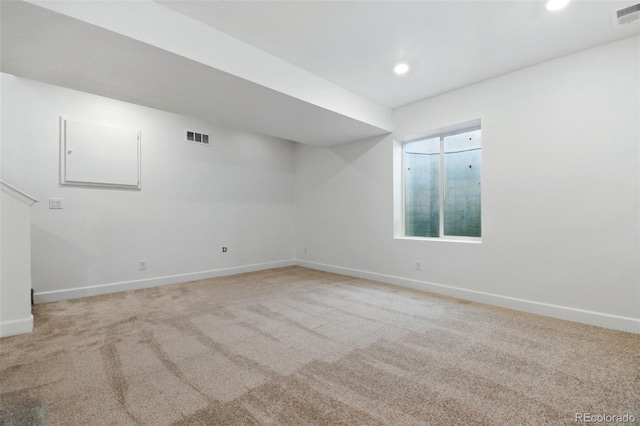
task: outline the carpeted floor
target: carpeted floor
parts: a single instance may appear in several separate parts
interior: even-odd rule
[[[392,287],[373,282],[296,267],[292,267],[36,306],[34,333],[0,340],[0,425],[38,424],[57,425],[228,425],[238,424],[321,425],[512,425],[575,424],[576,413],[631,415],[640,423],[640,336],[572,323]]]

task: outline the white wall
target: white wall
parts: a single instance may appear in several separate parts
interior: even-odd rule
[[[398,109],[395,114],[395,133],[393,137],[363,141],[334,149],[296,148],[297,255],[302,265],[380,280],[537,313],[640,333],[640,211],[639,207],[640,83],[640,38],[633,37],[564,57]],[[393,139],[479,118],[483,121],[482,244],[394,239],[393,204]],[[415,271],[415,261],[422,261],[422,271]]]
[[[294,142],[232,129],[157,110],[2,74],[2,178],[42,201],[32,208],[32,279],[38,302],[188,280],[293,263],[294,229]],[[139,128],[142,132],[142,191],[65,187],[59,185],[59,115],[66,115]],[[211,134],[212,146],[208,147],[183,142],[186,128]],[[48,210],[48,198],[63,198],[63,210]],[[147,271],[140,271],[138,261],[147,260]],[[221,246],[229,247],[228,253],[222,253]]]
[[[0,182],[1,189],[0,194],[1,205],[0,210],[0,225],[2,229],[0,240],[1,253],[0,258],[2,265],[0,273],[0,337],[10,336],[30,332],[33,328],[33,317],[31,313],[31,261],[30,238],[30,206],[36,201],[12,187]]]

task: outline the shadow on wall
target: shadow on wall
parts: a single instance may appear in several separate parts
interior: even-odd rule
[[[91,266],[97,261],[83,249],[70,243],[63,238],[48,231],[33,223],[31,229],[32,243],[32,286],[36,292],[65,289],[84,286],[96,283],[96,277],[90,275]]]
[[[382,141],[388,137],[388,135],[381,135],[342,145],[331,148],[331,151],[340,157],[348,163],[352,163]]]
[[[365,139],[330,148],[322,147],[316,147],[300,144],[297,148],[299,153],[296,165],[297,170],[296,179],[296,195],[298,203],[306,199],[312,200],[315,205],[314,210],[323,205],[323,211],[331,216],[337,212],[336,208],[330,209],[326,203],[335,204],[341,201],[335,199],[343,193],[345,183],[355,188],[351,194],[358,194],[365,187],[373,186],[371,182],[366,179],[376,178],[377,173],[373,172],[378,169],[370,165],[378,163],[370,160],[373,151],[383,151],[375,148],[388,139],[391,135],[385,135]],[[345,178],[345,172],[354,178]]]

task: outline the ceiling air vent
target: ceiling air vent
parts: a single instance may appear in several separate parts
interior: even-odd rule
[[[640,3],[634,5],[623,8],[612,12],[614,22],[614,26],[619,26],[630,23],[633,21],[640,19]]]
[[[203,145],[210,145],[210,139],[208,134],[193,131],[187,130],[186,131],[186,136],[185,140],[188,142]]]

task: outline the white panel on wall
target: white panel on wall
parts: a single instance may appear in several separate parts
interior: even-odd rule
[[[128,188],[135,189],[140,189],[140,130],[133,128],[62,116],[60,120],[61,150],[61,184],[68,185]]]

